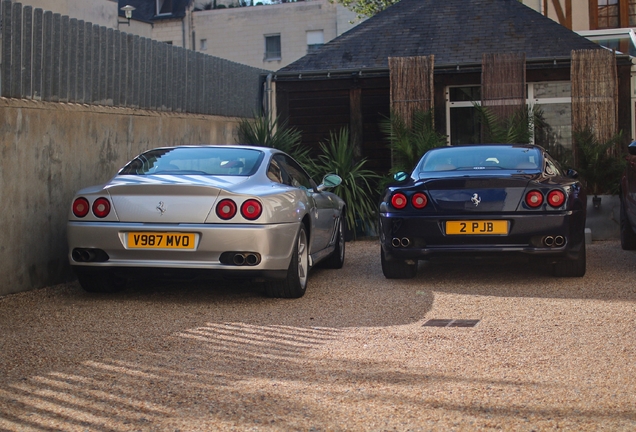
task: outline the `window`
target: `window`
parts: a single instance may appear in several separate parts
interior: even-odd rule
[[[264,57],[265,61],[280,60],[281,58],[281,46],[280,34],[274,35],[265,35],[265,55]]]
[[[535,131],[534,142],[547,148],[553,148],[558,145],[567,148],[571,148],[572,142],[571,117],[571,82],[541,82],[541,83],[527,83],[527,96],[526,105],[531,106],[536,106],[541,109],[547,127],[542,130]],[[474,104],[481,104],[480,86],[465,86],[463,87],[449,87],[446,92],[447,106],[447,134],[451,145],[479,143],[481,139],[481,130]]]
[[[316,50],[321,47],[324,43],[324,34],[323,30],[313,30],[306,32],[307,38],[307,52],[309,53]]]
[[[636,26],[636,0],[590,0],[590,29],[594,30],[599,29],[603,29],[624,28]]]
[[[312,188],[310,177],[296,162],[287,156],[279,154],[274,156],[274,160],[279,163],[280,167],[286,172],[283,175],[283,183],[295,187],[303,188],[308,190]]]
[[[156,0],[156,15],[159,15],[172,14],[172,0]]]
[[[598,28],[601,29],[612,28],[616,28],[620,26],[619,21],[619,7],[618,0],[598,0]]]
[[[207,50],[207,39],[201,39],[200,42],[200,50],[203,51]]]
[[[253,175],[260,165],[264,157],[264,153],[253,149],[225,148],[212,147],[208,148],[202,147],[178,147],[170,149],[156,149],[145,152],[137,157],[120,170],[119,175],[159,175],[163,174],[182,175],[202,175],[241,176]]]

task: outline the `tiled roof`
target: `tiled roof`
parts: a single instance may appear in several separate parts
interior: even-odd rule
[[[156,14],[156,0],[118,0],[119,14],[120,17],[124,17],[124,13],[121,9],[122,6],[130,5],[136,8],[133,12],[132,17],[135,20],[146,22],[150,22],[165,19],[184,18],[186,9],[193,0],[172,0],[172,13],[158,16]]]
[[[516,0],[402,0],[367,20],[313,52],[283,68],[278,72],[323,71],[334,71],[346,69],[379,68],[388,68],[388,57],[423,56],[435,54],[435,65],[480,64],[484,53],[525,53],[527,61],[534,59],[569,58],[572,49],[596,49],[598,45],[580,36]]]

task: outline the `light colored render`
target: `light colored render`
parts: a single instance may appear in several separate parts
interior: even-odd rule
[[[590,23],[589,8],[589,0],[572,0],[572,30],[576,31],[589,30]],[[544,0],[522,0],[523,4],[545,15]],[[554,0],[550,0],[545,3],[547,6],[547,16],[553,20],[559,22],[557,13],[554,4]],[[566,9],[564,0],[558,0],[564,13]]]
[[[118,2],[115,0],[23,0],[19,2],[24,6],[30,5],[34,8],[38,8],[74,18],[109,28],[117,29],[118,11]]]
[[[191,49],[191,43],[189,40],[189,30],[188,19],[182,19],[163,20],[155,23],[152,29],[152,39],[161,42],[171,42],[174,46]],[[185,46],[184,43],[184,34],[185,36]]]
[[[355,25],[348,22],[356,18],[354,14],[341,6],[331,3],[327,0],[312,1],[260,6],[211,10],[194,12],[193,16],[196,45],[196,50],[200,51],[200,39],[207,39],[207,48],[204,53],[251,66],[271,70],[277,70],[307,54],[307,31],[323,30],[325,44]],[[275,35],[280,34],[282,55],[280,60],[268,61],[264,60],[265,48],[265,35]]]

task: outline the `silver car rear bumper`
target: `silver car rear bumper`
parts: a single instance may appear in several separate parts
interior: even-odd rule
[[[74,266],[107,267],[175,268],[238,271],[253,271],[286,270],[290,262],[295,239],[299,228],[299,222],[293,223],[264,225],[244,224],[145,224],[102,222],[68,222],[69,263]],[[197,234],[197,244],[195,250],[166,250],[132,249],[127,248],[125,240],[127,232],[150,232],[193,233]],[[221,262],[221,254],[228,252],[255,253],[261,258],[257,265],[236,265]],[[74,259],[73,253],[74,249],[97,249],[107,253],[107,259],[95,262],[83,262]]]

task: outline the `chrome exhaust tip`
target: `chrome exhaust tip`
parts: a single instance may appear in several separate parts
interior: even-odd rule
[[[401,242],[399,238],[393,238],[391,244],[392,242],[392,246],[397,248],[401,246]]]
[[[82,254],[81,253],[79,249],[74,249],[71,254],[73,260],[77,262],[83,262]]]
[[[250,253],[246,255],[245,259],[245,263],[250,266],[253,266],[259,264],[261,260],[259,255],[254,253]]]
[[[71,252],[71,256],[74,261],[79,262],[90,262],[96,260],[96,255],[94,251],[88,249],[76,248]]]
[[[240,266],[244,265],[246,260],[245,261],[245,256],[242,254],[237,253],[237,254],[234,255],[232,260],[235,265]]]
[[[400,240],[400,244],[401,246],[406,248],[406,247],[410,246],[410,239],[409,239],[405,237]]]
[[[554,245],[558,247],[560,247],[564,245],[565,243],[565,238],[562,236],[556,236],[554,240]]]
[[[555,241],[553,236],[546,236],[544,239],[544,243],[547,247],[551,247],[553,246]]]

